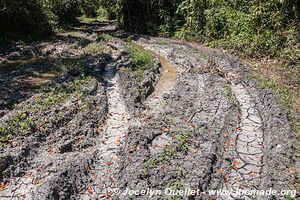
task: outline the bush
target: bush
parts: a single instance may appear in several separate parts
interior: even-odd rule
[[[58,21],[60,25],[71,24],[73,24],[77,22],[76,17],[80,16],[81,12],[80,9],[80,5],[79,0],[50,0],[50,4],[51,10],[58,18]]]
[[[18,40],[32,40],[42,36],[51,34],[56,27],[77,22],[76,17],[80,15],[79,0],[13,0],[15,1],[7,0],[0,0],[0,27],[1,41]]]
[[[47,15],[45,14],[43,4],[38,0],[13,0],[15,1],[7,0],[2,0],[0,3],[0,33],[2,37],[1,39],[4,40],[23,38],[34,39],[34,38],[51,32],[51,27],[49,23]]]
[[[99,5],[98,6],[98,1],[96,0],[86,0],[82,2],[81,7],[83,12],[86,17],[97,17],[98,13],[97,12]]]

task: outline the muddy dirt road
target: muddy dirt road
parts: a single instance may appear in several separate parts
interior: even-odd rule
[[[293,140],[289,123],[281,106],[273,95],[268,91],[259,87],[256,81],[250,78],[250,71],[236,58],[216,50],[195,44],[160,38],[136,37],[132,43],[150,52],[153,58],[152,67],[144,70],[140,78],[130,70],[134,59],[127,50],[126,34],[117,30],[112,21],[89,24],[85,24],[81,27],[58,35],[44,42],[29,45],[15,44],[1,48],[0,57],[0,140],[1,144],[0,157],[0,199],[123,199],[220,199],[224,200],[239,199],[286,199],[284,195],[263,196],[237,195],[238,190],[265,190],[272,188],[277,191],[292,189],[289,169],[293,166],[292,159]],[[199,194],[171,195],[164,194],[148,195],[123,195],[128,190],[148,190],[164,191],[168,188],[174,191],[189,189],[198,190]],[[209,190],[233,190],[230,195],[210,195]],[[112,33],[113,37],[99,37],[100,33]]]

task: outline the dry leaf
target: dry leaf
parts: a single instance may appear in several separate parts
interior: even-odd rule
[[[92,186],[88,187],[87,191],[89,194],[93,194],[93,192],[94,192],[92,187],[90,187]]]
[[[116,141],[115,142],[116,145],[120,145],[121,141],[121,137],[118,137]]]
[[[241,165],[241,162],[239,160],[235,160],[234,163],[235,166],[237,166]]]
[[[101,128],[103,127],[99,127],[97,130],[99,134],[102,134],[103,129]]]
[[[218,169],[219,173],[224,174],[225,174],[225,170],[223,168],[219,168],[221,169]]]
[[[142,150],[141,149],[141,147],[140,146],[136,146],[136,151]]]
[[[0,190],[1,190],[5,189],[8,185],[8,183],[0,182]]]
[[[105,139],[102,139],[101,142],[102,144],[106,144],[106,143]]]

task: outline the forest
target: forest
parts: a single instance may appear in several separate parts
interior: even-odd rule
[[[0,0],[0,199],[41,200],[89,200],[96,199],[117,200],[147,199],[162,200],[242,200],[295,200],[300,199],[300,0],[65,0]],[[263,194],[270,190],[273,194]]]
[[[18,38],[22,37],[27,38],[33,38],[50,33],[69,24],[76,23],[76,17],[84,14],[89,17],[95,17],[99,15],[104,18],[115,19],[127,30],[136,33],[143,33],[168,37],[184,38],[184,39],[208,43],[212,45],[232,49],[246,53],[248,55],[278,55],[286,57],[291,57],[296,54],[299,54],[299,34],[300,0],[258,0],[252,1],[230,0],[148,0],[73,0],[30,0],[26,1],[22,0],[17,0],[12,2],[8,0],[1,0],[0,9],[0,13],[1,39]],[[298,58],[292,62],[297,62]]]

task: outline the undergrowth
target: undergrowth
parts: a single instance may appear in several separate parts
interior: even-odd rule
[[[137,45],[133,44],[127,44],[126,47],[126,51],[131,57],[132,61],[132,65],[130,69],[130,70],[134,72],[137,79],[137,80],[141,80],[143,76],[144,71],[147,70],[151,69],[154,65],[154,61],[153,57],[151,53],[145,50],[141,47]]]
[[[44,94],[36,98],[36,104],[29,108],[24,109],[12,115],[8,122],[4,124],[0,127],[0,142],[7,142],[15,136],[20,135],[26,135],[35,130],[35,125],[34,121],[32,117],[34,113],[45,110],[52,106],[54,106],[62,102],[66,99],[72,94],[74,94],[80,98],[85,95],[81,89],[82,86],[86,84],[91,80],[91,76],[83,76],[71,82],[67,86],[56,87],[50,86],[43,89]]]

